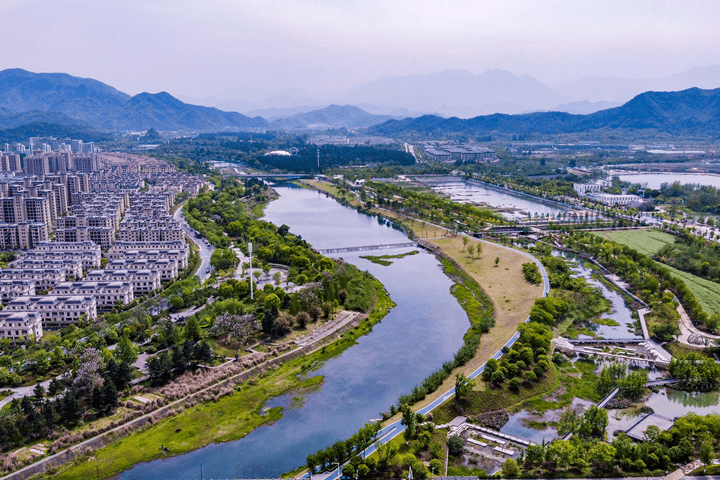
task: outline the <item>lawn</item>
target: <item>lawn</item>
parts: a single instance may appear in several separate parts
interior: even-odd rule
[[[353,207],[361,206],[362,205],[356,194],[352,192],[348,192],[344,195],[340,194],[338,187],[328,182],[321,181],[309,179],[298,180],[299,183],[305,184],[318,189],[325,191],[338,198],[343,198],[349,202]]]
[[[604,238],[630,247],[645,255],[653,255],[666,245],[675,243],[675,236],[656,230],[619,230],[617,231],[607,231],[595,232],[595,234]]]
[[[667,265],[663,264],[674,275],[682,279],[688,288],[703,308],[704,311],[709,315],[716,313],[720,315],[720,284],[701,278],[689,273],[681,271]]]
[[[518,251],[507,249],[491,243],[477,240],[470,240],[467,246],[482,244],[483,251],[480,257],[471,259],[463,247],[462,237],[458,236],[431,240],[440,247],[442,251],[457,262],[481,287],[492,301],[495,309],[495,326],[487,333],[483,335],[475,357],[459,370],[463,373],[469,374],[485,363],[499,350],[503,347],[515,333],[519,324],[525,321],[536,298],[542,297],[543,285],[532,285],[526,282],[522,270],[522,264],[529,261],[528,257]],[[439,394],[446,391],[454,386],[455,378],[452,374],[436,391],[416,406],[423,407],[438,398]],[[499,266],[495,267],[495,257],[500,258]]]

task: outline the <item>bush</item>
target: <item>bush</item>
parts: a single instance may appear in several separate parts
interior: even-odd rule
[[[462,455],[464,448],[464,442],[462,438],[458,435],[454,435],[449,438],[447,442],[449,454],[455,456]]]

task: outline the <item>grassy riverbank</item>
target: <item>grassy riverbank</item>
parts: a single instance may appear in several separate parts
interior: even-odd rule
[[[282,409],[276,408],[262,413],[262,407],[268,399],[291,391],[316,386],[322,382],[322,376],[308,376],[325,361],[355,344],[357,338],[370,332],[374,324],[378,323],[395,305],[379,281],[375,281],[376,301],[372,312],[359,326],[347,332],[337,341],[302,357],[289,361],[276,369],[243,383],[235,394],[222,398],[216,402],[202,403],[127,436],[100,450],[81,456],[73,462],[59,469],[52,470],[38,478],[57,478],[62,479],[95,478],[97,466],[101,478],[107,478],[125,470],[138,463],[181,454],[200,448],[210,443],[232,441],[243,437],[260,425],[272,423],[282,417]],[[168,448],[169,452],[160,451],[161,444]]]

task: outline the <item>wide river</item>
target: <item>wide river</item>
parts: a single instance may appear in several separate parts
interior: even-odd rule
[[[450,293],[451,282],[434,256],[424,252],[394,260],[392,266],[381,266],[359,258],[360,255],[394,254],[412,250],[403,249],[337,254],[346,261],[368,271],[382,282],[397,305],[374,329],[341,355],[327,361],[315,374],[324,376],[324,384],[317,391],[301,393],[302,401],[293,401],[294,393],[270,400],[267,407],[285,406],[284,417],[271,425],[258,428],[240,440],[212,445],[176,457],[139,464],[119,475],[123,479],[199,479],[201,463],[204,478],[273,478],[304,464],[307,455],[353,435],[365,423],[376,418],[429,374],[451,359],[462,344],[462,337],[469,327],[467,316]],[[345,207],[317,192],[290,186],[275,187],[281,196],[266,208],[265,219],[278,225],[287,224],[293,233],[300,235],[316,248],[325,248],[408,242],[407,236],[375,218]]]

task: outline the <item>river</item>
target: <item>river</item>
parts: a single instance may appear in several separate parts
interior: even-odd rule
[[[689,184],[706,185],[720,188],[720,175],[707,174],[679,173],[647,173],[625,174],[618,172],[611,172],[611,177],[618,176],[622,181],[640,184],[653,189],[659,189],[663,183],[671,183],[678,181],[682,184]]]
[[[453,283],[444,275],[436,257],[424,252],[394,260],[391,266],[376,265],[358,256],[393,254],[413,250],[407,248],[375,252],[356,252],[337,255],[371,273],[383,283],[397,305],[369,334],[358,339],[358,343],[339,356],[327,361],[315,374],[324,376],[324,384],[315,391],[302,393],[302,401],[293,401],[296,393],[269,400],[267,407],[280,405],[285,408],[283,418],[271,425],[259,427],[241,440],[208,446],[176,457],[139,464],[119,475],[123,479],[178,479],[199,478],[201,463],[205,478],[275,478],[305,463],[306,456],[337,441],[349,438],[367,421],[376,418],[429,374],[451,359],[462,344],[462,337],[469,327],[467,316],[449,291]],[[407,242],[407,236],[378,219],[345,207],[317,192],[290,186],[278,186],[279,198],[269,204],[265,211],[265,219],[278,225],[287,224],[293,233],[300,235],[316,248],[323,248]]]
[[[494,208],[508,210],[502,213],[506,218],[519,220],[528,218],[528,214],[533,216],[556,215],[564,210],[508,193],[485,187],[473,181],[461,180],[455,180],[432,185],[432,189],[449,196],[455,202],[464,203],[485,204]]]

